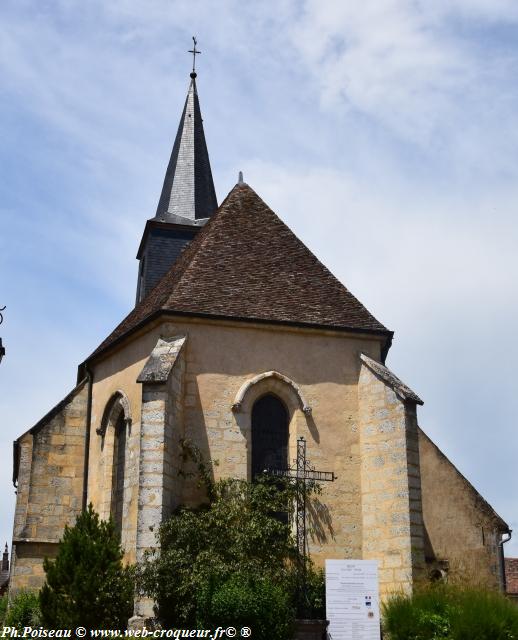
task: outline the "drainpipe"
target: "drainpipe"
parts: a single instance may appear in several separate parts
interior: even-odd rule
[[[501,570],[501,577],[502,575],[501,584],[502,591],[505,595],[506,591],[506,585],[505,562],[503,545],[511,540],[512,534],[512,530],[509,530],[502,535],[509,535],[506,539],[501,538],[498,543],[500,560]]]
[[[86,422],[85,460],[84,467],[83,489],[82,506],[82,510],[85,511],[87,507],[87,499],[89,460],[90,446],[91,417],[92,407],[93,376],[87,365],[86,364],[85,370],[88,381],[87,411]]]

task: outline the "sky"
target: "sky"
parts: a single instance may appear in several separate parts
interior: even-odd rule
[[[15,496],[12,484],[12,441],[51,409],[75,385],[77,365],[108,335],[134,304],[137,268],[135,256],[146,219],[153,217],[189,82],[191,35],[198,37],[197,83],[218,199],[222,201],[243,170],[245,180],[331,270],[395,336],[386,364],[425,401],[418,414],[420,425],[517,533],[506,547],[506,555],[518,557],[517,428],[518,295],[518,3],[514,0],[266,0],[259,2],[175,0],[1,0],[0,9],[0,307],[7,305],[0,331],[7,353],[0,366],[0,541],[10,540]]]

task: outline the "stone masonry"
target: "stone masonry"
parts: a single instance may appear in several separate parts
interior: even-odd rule
[[[179,468],[178,443],[183,434],[182,414],[183,410],[183,381],[185,365],[181,354],[186,338],[182,336],[169,339],[160,338],[156,346],[137,380],[142,386],[139,480],[136,557],[138,562],[144,559],[145,553],[156,546],[156,536],[159,526],[171,513],[173,508],[178,505],[180,496],[178,472]],[[146,618],[153,616],[153,602],[148,599],[137,599],[135,607],[135,616]]]
[[[363,356],[358,390],[359,404],[363,538],[363,559],[379,559],[380,588],[382,596],[395,590],[402,589],[409,592],[415,580],[424,569],[424,552],[421,490],[416,412],[416,399],[401,393],[400,381],[387,370],[381,371],[380,365]]]
[[[82,508],[84,478],[86,419],[88,384],[85,380],[36,425],[17,440],[17,498],[13,536],[10,589],[11,594],[20,589],[41,587],[44,578],[43,561],[44,556],[53,556],[66,524],[73,525]]]

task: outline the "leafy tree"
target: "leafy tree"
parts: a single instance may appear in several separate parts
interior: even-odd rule
[[[8,600],[7,595],[5,595],[0,597],[0,625],[1,627],[4,623],[7,609]]]
[[[124,628],[132,612],[134,587],[131,568],[123,567],[123,552],[112,522],[101,521],[90,503],[87,510],[78,516],[75,526],[66,527],[55,560],[45,559],[44,566],[46,581],[40,593],[40,602],[43,624],[49,628],[72,628],[82,626],[88,629],[103,627],[108,628]]]
[[[234,626],[240,628],[248,626],[252,631],[252,637],[261,640],[284,640],[293,636],[294,608],[292,594],[286,584],[277,584],[268,579],[236,572],[226,581],[214,588],[206,584],[206,590],[201,596],[197,623],[202,628],[210,628]]]
[[[2,606],[6,605],[4,612],[0,614],[0,622],[7,626],[14,627],[21,632],[26,626],[34,627],[38,627],[41,621],[41,614],[39,604],[38,594],[33,592],[21,590],[15,595],[8,609],[7,608],[7,596],[2,597]]]
[[[206,621],[250,626],[256,639],[262,639],[259,627],[269,630],[265,637],[274,638],[277,629],[281,629],[281,637],[290,637],[286,630],[293,621],[297,602],[297,583],[298,551],[290,523],[290,514],[293,510],[295,493],[293,485],[282,480],[263,478],[253,483],[236,479],[228,479],[212,482],[210,473],[195,450],[193,458],[197,465],[201,484],[205,485],[207,501],[196,509],[181,507],[159,528],[157,548],[140,568],[139,583],[141,591],[156,600],[158,616],[167,627],[211,626]],[[317,615],[322,613],[323,595],[321,572],[315,572],[309,562],[308,575],[312,604],[319,606]]]

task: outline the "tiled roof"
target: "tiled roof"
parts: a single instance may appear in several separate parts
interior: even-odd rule
[[[416,403],[423,406],[423,402],[418,395],[396,376],[390,369],[378,362],[363,354],[361,354],[360,359],[376,374],[380,377],[404,400],[409,400]]]
[[[333,275],[290,230],[247,184],[241,183],[236,185],[216,212],[168,272],[143,301],[139,303],[88,359],[98,354],[160,312],[230,319],[322,327],[385,335],[389,341],[392,335]]]

